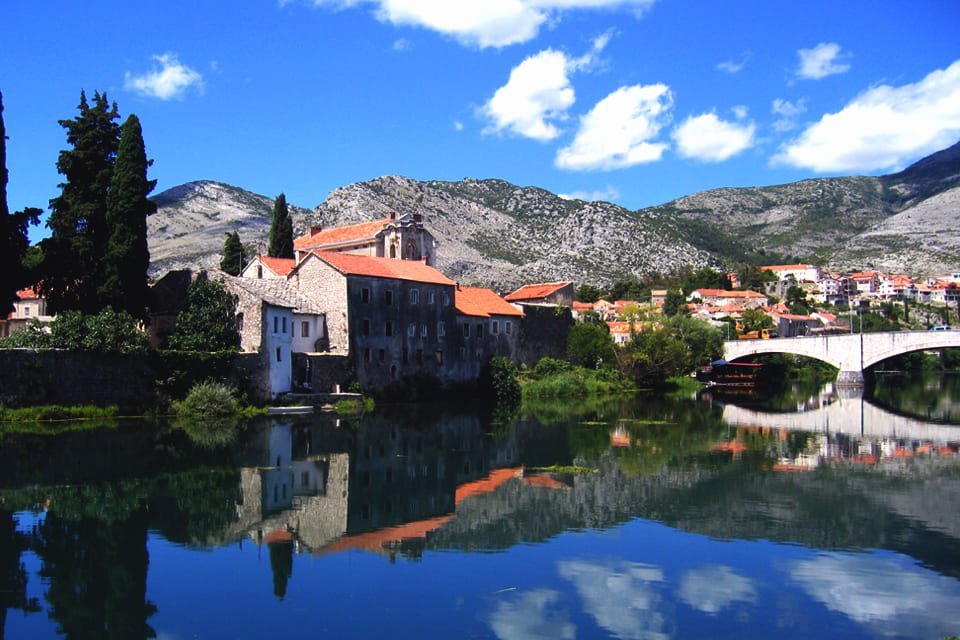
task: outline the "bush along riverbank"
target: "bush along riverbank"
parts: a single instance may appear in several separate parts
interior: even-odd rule
[[[621,377],[616,370],[608,368],[591,369],[575,365],[563,360],[543,358],[532,369],[519,372],[519,381],[523,400],[534,399],[575,397],[598,396],[623,393],[634,389],[632,382]]]

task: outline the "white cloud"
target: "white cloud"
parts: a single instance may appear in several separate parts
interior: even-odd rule
[[[622,561],[606,564],[571,560],[558,563],[558,571],[561,576],[574,584],[583,602],[583,609],[595,618],[597,623],[616,638],[645,638],[655,640],[665,640],[670,637],[666,617],[663,613],[664,603],[660,589],[664,579],[662,571],[654,566]]]
[[[797,72],[798,77],[809,79],[820,79],[832,75],[843,73],[850,69],[850,65],[839,61],[840,58],[845,58],[849,55],[841,51],[840,45],[833,43],[821,43],[811,49],[802,49],[798,50],[800,62]]]
[[[464,130],[464,125],[461,121],[457,120],[453,122],[453,126],[455,131],[459,132]]]
[[[492,121],[487,132],[499,132],[506,129],[523,136],[542,141],[551,140],[559,135],[560,131],[551,121],[565,119],[567,109],[575,102],[575,94],[568,77],[569,60],[564,53],[548,49],[526,59],[512,70],[508,82],[497,90],[492,97],[482,108],[482,112]]]
[[[564,194],[558,194],[561,198],[569,200],[580,200],[588,202],[601,201],[610,202],[614,202],[620,198],[620,192],[616,187],[607,185],[606,189],[590,191],[576,191]]]
[[[757,599],[757,592],[751,580],[735,573],[729,566],[708,566],[699,569],[688,571],[682,578],[678,593],[681,599],[692,607],[708,614],[715,614],[737,602],[754,603]]]
[[[363,5],[372,5],[378,20],[396,25],[421,27],[450,36],[465,44],[480,47],[503,47],[528,41],[536,37],[541,27],[564,11],[582,9],[631,9],[638,15],[656,0],[459,0],[455,2],[448,0],[313,0],[315,6],[345,9]]]
[[[736,105],[730,109],[738,120],[743,120],[748,116],[749,112],[749,108],[745,105]]]
[[[778,132],[785,132],[793,129],[797,126],[795,118],[807,111],[807,98],[802,98],[794,102],[778,98],[772,102],[771,110],[775,114],[781,116],[774,123],[773,127]]]
[[[595,38],[589,52],[574,59],[562,52],[547,49],[525,59],[513,69],[506,84],[498,89],[480,111],[492,122],[485,132],[500,132],[508,130],[520,135],[541,141],[551,140],[561,133],[555,122],[566,120],[568,108],[575,102],[575,93],[569,79],[571,73],[589,68],[612,36],[608,33]]]
[[[503,640],[544,639],[574,640],[576,634],[576,626],[570,623],[564,613],[553,610],[561,594],[551,589],[538,589],[500,602],[496,610],[490,617],[489,623],[497,637]]]
[[[400,38],[395,40],[392,46],[392,49],[397,52],[404,52],[408,51],[412,49],[412,42],[405,38]]]
[[[125,74],[124,87],[146,97],[153,97],[162,100],[168,100],[182,97],[189,87],[195,87],[202,90],[204,80],[199,72],[179,62],[177,55],[172,53],[165,54],[152,56],[153,60],[158,63],[152,70],[140,75],[134,75],[129,72]]]
[[[597,103],[590,112],[581,117],[579,129],[572,143],[558,152],[555,161],[556,167],[573,170],[611,170],[659,160],[667,147],[666,143],[654,141],[661,129],[669,120],[672,98],[669,88],[662,84],[621,87]]]
[[[739,73],[746,65],[750,57],[750,52],[745,52],[739,60],[735,59],[732,59],[721,62],[716,65],[717,69],[726,73],[733,74]]]
[[[945,69],[933,71],[919,82],[896,87],[881,85],[865,91],[837,113],[827,114],[782,148],[773,159],[774,163],[825,172],[895,169],[918,156],[934,152],[953,144],[960,135],[960,59]]]
[[[955,633],[960,626],[960,609],[956,605],[960,598],[960,589],[955,580],[918,566],[912,559],[904,556],[863,555],[829,553],[817,555],[814,559],[794,562],[790,565],[790,575],[813,598],[822,603],[830,610],[842,613],[857,623],[869,627],[877,634],[890,636],[943,637]]]
[[[697,116],[689,117],[673,131],[673,137],[677,144],[678,153],[682,156],[706,162],[718,162],[726,160],[740,153],[753,145],[755,127],[754,123],[741,124],[722,120],[714,113],[707,113]]]

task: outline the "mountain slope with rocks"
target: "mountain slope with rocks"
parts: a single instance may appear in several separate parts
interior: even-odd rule
[[[420,214],[440,243],[438,268],[460,282],[508,289],[527,282],[569,280],[603,286],[620,279],[708,266],[731,267],[743,262],[766,264],[781,261],[807,261],[838,270],[869,268],[885,271],[935,275],[960,269],[960,235],[955,231],[960,204],[960,142],[891,176],[819,178],[776,186],[716,189],[695,194],[634,212],[610,203],[569,200],[535,187],[520,187],[502,180],[420,181],[392,175],[337,188],[314,210],[290,206],[295,234],[304,233],[311,225],[334,226],[388,217],[391,211]],[[157,195],[158,212],[147,221],[153,275],[181,267],[217,268],[226,232],[237,230],[250,253],[265,251],[274,200],[220,183],[199,180],[179,186]]]

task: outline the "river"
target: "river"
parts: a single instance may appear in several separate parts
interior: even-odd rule
[[[941,638],[960,633],[960,434],[957,379],[902,377],[882,380],[868,399],[826,390],[776,403],[776,410],[720,402],[706,394],[694,400],[646,395],[610,401],[538,406],[505,420],[461,407],[386,407],[362,418],[273,418],[228,431],[197,424],[126,423],[48,436],[6,433],[0,440],[0,627],[5,638],[262,638],[266,637],[405,638]]]

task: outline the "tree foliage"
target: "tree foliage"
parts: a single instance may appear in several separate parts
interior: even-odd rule
[[[668,319],[660,329],[637,334],[618,355],[622,375],[629,377],[641,385],[660,385],[669,377],[687,374],[717,358],[722,354],[723,337],[721,332],[704,321],[682,315],[677,315]]]
[[[147,198],[157,182],[147,179],[147,168],[153,163],[146,158],[140,122],[135,115],[130,115],[122,127],[118,151],[107,200],[106,221],[109,233],[104,260],[104,279],[100,286],[100,298],[102,303],[128,312],[135,317],[144,318],[148,294],[147,275],[150,259],[147,241],[147,217],[155,212],[158,207]]]
[[[105,94],[95,93],[92,106],[82,91],[78,116],[71,120],[61,120],[60,125],[66,129],[68,143],[73,147],[60,153],[56,169],[66,180],[60,184],[61,195],[50,201],[51,211],[47,224],[52,233],[42,244],[44,255],[44,277],[40,287],[52,313],[57,313],[71,309],[91,313],[99,311],[102,307],[98,289],[105,276],[105,257],[109,234],[107,223],[107,202],[120,136],[120,128],[115,122],[119,117],[116,104],[110,105]]]
[[[30,322],[25,329],[14,333],[0,342],[1,348],[47,348],[104,353],[137,353],[145,351],[148,347],[148,341],[145,334],[139,327],[135,318],[125,311],[116,311],[109,307],[95,314],[87,315],[77,311],[69,310],[57,315],[54,321],[46,327],[35,320]]]
[[[13,310],[13,304],[17,299],[16,293],[20,289],[32,284],[29,271],[24,264],[24,259],[29,249],[28,226],[37,224],[40,209],[30,208],[11,214],[8,209],[7,196],[8,173],[6,167],[6,139],[3,111],[2,93],[0,93],[0,275],[0,318]]]
[[[578,323],[570,328],[567,339],[566,355],[569,362],[575,365],[593,369],[606,365],[610,367],[615,361],[614,346],[610,337],[608,326],[604,323]]]
[[[239,276],[246,261],[242,244],[237,230],[226,234],[220,266],[221,270],[232,276]]]
[[[575,294],[575,300],[582,302],[593,303],[598,301],[602,294],[600,289],[592,285],[584,283],[577,288]]]
[[[746,309],[741,316],[742,330],[745,332],[760,331],[764,329],[770,329],[774,328],[775,324],[772,318],[766,313],[760,309]]]
[[[209,280],[205,273],[201,273],[188,288],[186,308],[178,315],[175,328],[168,341],[169,348],[179,350],[208,352],[240,349],[240,338],[236,326],[236,312],[237,298],[226,290],[222,282]]]
[[[724,290],[729,287],[729,280],[725,274],[708,267],[704,267],[685,276],[681,284],[681,289],[684,293],[688,294],[698,289],[719,289]]]
[[[284,194],[282,193],[275,199],[269,239],[268,257],[294,259],[292,221],[290,217],[288,206]]]
[[[672,289],[667,292],[662,310],[664,315],[670,317],[678,315],[686,315],[688,311],[687,302],[685,297],[682,292],[676,289]]]

